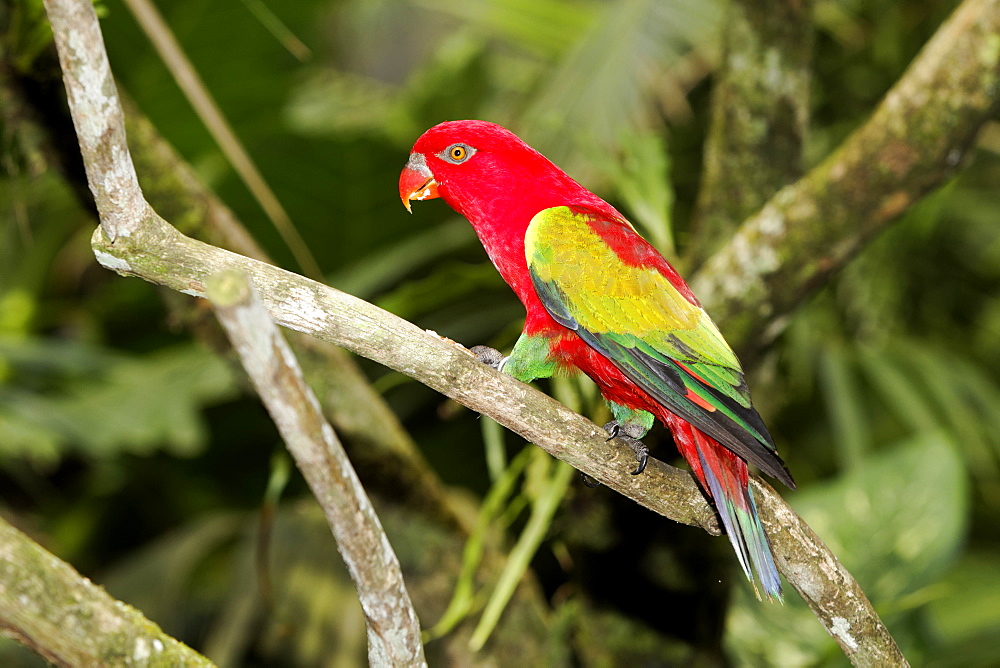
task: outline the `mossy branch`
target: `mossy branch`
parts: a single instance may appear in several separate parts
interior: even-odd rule
[[[802,176],[804,147],[809,124],[810,92],[813,35],[812,0],[733,0],[727,3],[723,33],[723,59],[713,85],[709,134],[704,149],[704,167],[694,219],[694,231],[688,257],[689,266],[696,266],[727,240],[738,223],[761,207],[772,193]]]
[[[954,175],[962,164],[981,127],[995,116],[1000,100],[1000,0],[965,0],[928,42],[900,80],[893,86],[872,116],[833,153],[801,179],[779,191],[730,238],[726,246],[712,256],[696,274],[691,286],[746,362],[781,332],[792,310],[846,264],[875,235],[927,193]]]
[[[161,665],[190,666],[213,666],[209,660],[165,633],[137,610],[115,599],[11,525],[0,518],[0,631],[26,645],[53,663],[60,666]]]

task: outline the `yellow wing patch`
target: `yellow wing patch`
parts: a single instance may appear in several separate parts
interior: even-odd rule
[[[525,250],[528,266],[539,280],[556,285],[567,302],[562,305],[582,327],[592,332],[634,337],[673,358],[707,362],[739,370],[738,362],[716,327],[702,308],[691,303],[656,268],[631,266],[623,262],[591,225],[592,215],[575,212],[568,207],[553,207],[540,212],[533,217],[526,231]],[[635,235],[638,243],[644,243],[630,226],[627,233]]]

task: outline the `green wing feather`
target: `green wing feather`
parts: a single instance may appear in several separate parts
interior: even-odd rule
[[[753,464],[789,484],[791,480],[760,417],[753,408],[740,364],[713,321],[699,305],[690,302],[655,265],[626,263],[598,230],[613,226],[611,233],[631,245],[647,243],[624,221],[613,221],[599,211],[578,207],[553,207],[537,213],[530,223],[525,238],[526,260],[536,292],[551,316],[609,359],[620,371],[660,403]]]

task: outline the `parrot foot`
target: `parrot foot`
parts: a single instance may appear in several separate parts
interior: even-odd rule
[[[622,439],[633,451],[638,462],[638,467],[630,473],[633,475],[639,475],[645,470],[648,460],[648,447],[637,438],[645,433],[645,429],[640,425],[628,424],[622,425],[615,421],[611,421],[603,426],[604,430],[610,434],[608,441],[617,437]]]
[[[600,486],[601,484],[599,481],[586,474],[581,472],[580,474],[581,476],[582,482],[586,487],[591,488],[595,488]]]
[[[470,352],[481,362],[495,369],[500,370],[504,363],[508,358],[495,349],[484,345],[478,345],[470,348]]]

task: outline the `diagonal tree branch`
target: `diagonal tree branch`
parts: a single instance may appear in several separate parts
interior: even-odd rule
[[[117,600],[5,521],[0,518],[0,631],[36,651],[54,664],[62,666],[131,665],[137,666],[158,665],[213,666],[209,660],[166,634],[137,610]]]
[[[781,332],[792,310],[846,264],[875,235],[927,193],[955,174],[981,127],[995,115],[1000,101],[1000,0],[965,0],[932,38],[869,119],[830,156],[801,179],[778,192],[760,211],[743,223],[727,245],[709,259],[695,275],[692,286],[733,345],[743,350],[742,357],[752,365],[752,357]]]
[[[633,458],[630,450],[615,442],[605,442],[606,434],[600,427],[529,386],[484,366],[462,347],[358,299],[295,274],[184,237],[153,214],[140,238],[110,242],[99,227],[91,241],[100,263],[124,275],[137,276],[195,296],[204,296],[205,282],[219,270],[231,268],[247,272],[259,288],[268,310],[278,324],[317,336],[404,373],[476,411],[489,416],[563,461],[646,507],[673,520],[718,532],[714,514],[689,474],[652,459],[642,477],[627,474]],[[782,573],[799,590],[851,659],[865,665],[902,665],[904,659],[858,585],[842,567],[831,569],[825,565],[840,562],[781,498],[767,486],[760,485],[761,511]]]
[[[714,528],[714,516],[688,474],[662,464],[654,468],[657,472],[640,480],[626,473],[632,452],[605,441],[607,432],[538,391],[479,363],[465,348],[422,329],[369,303],[293,273],[184,237],[154,213],[145,223],[141,239],[108,240],[100,227],[91,239],[97,258],[104,266],[124,275],[137,276],[193,296],[205,296],[205,281],[222,269],[239,269],[249,274],[276,323],[323,339],[406,374],[477,411],[490,416],[575,467],[658,512],[683,523]],[[560,425],[561,433],[552,433],[554,423]],[[675,498],[668,502],[660,498],[664,494]]]
[[[420,634],[420,625],[402,577],[400,565],[372,505],[336,435],[323,416],[318,400],[306,384],[297,361],[245,275],[235,272],[221,272],[208,279],[207,291],[219,319],[238,354],[254,386],[277,426],[287,447],[322,508],[351,577],[355,584],[366,620],[370,665],[426,666]]]

